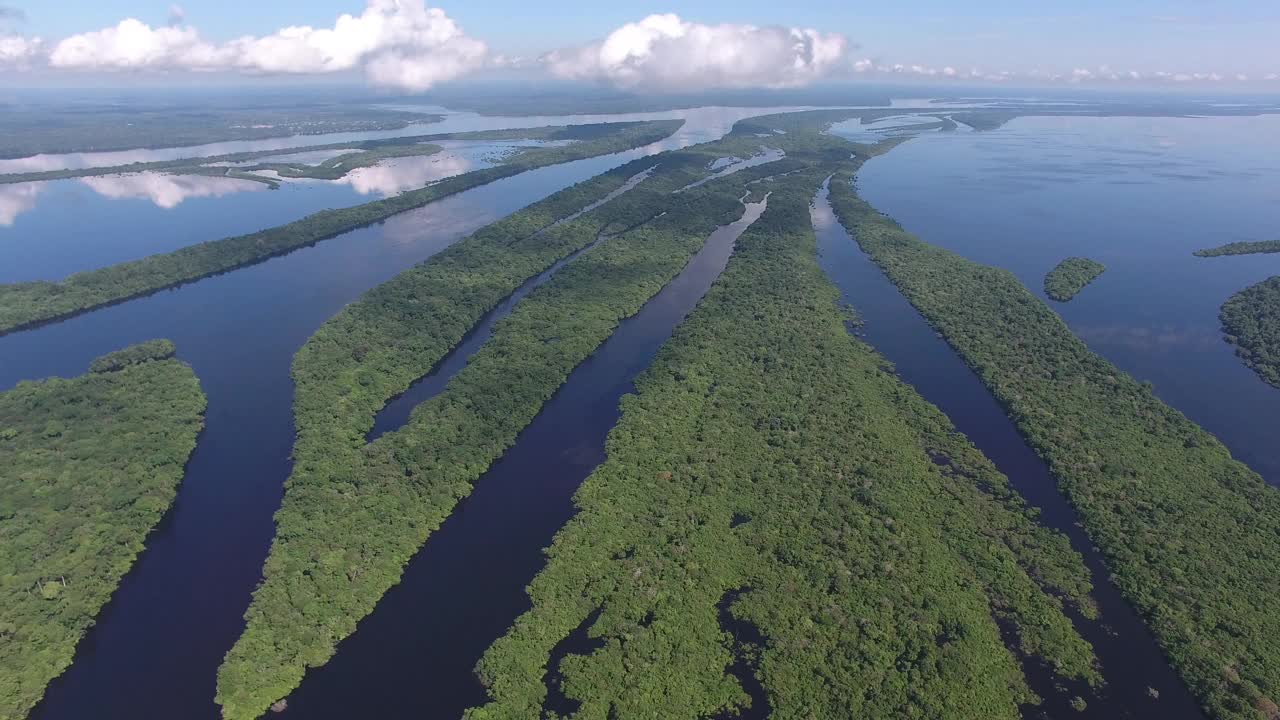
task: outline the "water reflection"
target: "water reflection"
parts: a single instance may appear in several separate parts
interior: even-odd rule
[[[253,181],[228,178],[186,175],[174,175],[151,172],[144,173],[81,178],[80,181],[102,196],[114,199],[147,199],[159,208],[172,209],[189,198],[204,197],[220,197],[241,192],[254,192],[268,189],[267,185]]]
[[[43,188],[43,183],[22,183],[24,184],[6,185],[0,186],[0,226],[6,227],[12,226],[17,216],[34,208],[36,203],[36,197]]]
[[[0,185],[0,227],[12,227],[19,216],[36,209],[38,196],[55,183],[65,186],[72,182],[88,187],[101,197],[112,199],[145,199],[161,209],[173,209],[188,199],[208,197],[217,198],[244,192],[255,192],[268,189],[267,185],[258,182],[229,178],[191,175],[175,175],[153,172],[81,178],[74,181],[48,181]]]

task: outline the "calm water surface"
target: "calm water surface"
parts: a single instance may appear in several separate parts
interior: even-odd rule
[[[57,324],[0,337],[0,390],[25,379],[82,374],[94,356],[149,338],[166,337],[176,342],[179,357],[193,366],[209,399],[206,425],[172,510],[148,539],[147,547],[79,648],[73,666],[52,684],[33,718],[215,719],[218,715],[213,699],[217,666],[242,629],[242,619],[273,533],[272,515],[278,506],[293,439],[289,366],[295,351],[324,320],[367,290],[484,225],[553,192],[644,155],[722,136],[737,120],[773,110],[709,108],[687,112],[689,121],[677,136],[634,151],[544,168],[492,183],[258,265],[79,316]]]
[[[248,233],[293,221],[323,209],[346,207],[401,193],[444,178],[488,167],[519,148],[547,145],[532,141],[475,142],[445,141],[441,152],[429,156],[388,159],[374,166],[359,168],[336,180],[282,179],[271,170],[258,173],[283,181],[278,189],[249,180],[149,172],[0,185],[0,283],[40,280],[58,280],[69,274],[169,251],[200,242]],[[321,162],[314,153],[280,157],[289,162]]]
[[[1043,275],[1068,255],[1090,256],[1108,266],[1106,273],[1068,304],[1049,303],[1089,346],[1138,379],[1153,382],[1157,395],[1216,435],[1240,458],[1273,484],[1280,483],[1280,390],[1263,383],[1234,356],[1233,349],[1223,341],[1217,311],[1229,295],[1280,272],[1280,254],[1207,259],[1193,257],[1192,251],[1229,242],[1280,238],[1280,116],[1223,118],[1021,118],[1000,130],[978,133],[940,133],[921,136],[866,164],[858,176],[859,191],[867,200],[925,240],[980,262],[1006,268],[1043,298]]]

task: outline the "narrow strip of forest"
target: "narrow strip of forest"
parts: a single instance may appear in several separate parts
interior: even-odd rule
[[[204,396],[190,367],[172,358],[174,349],[169,341],[152,341],[97,358],[86,375],[22,383],[0,394],[0,582],[0,718],[24,718],[43,696],[46,685],[70,665],[76,647],[142,549],[145,537],[169,508],[203,422]]]
[[[1280,388],[1280,275],[1246,288],[1228,299],[1219,312],[1226,340],[1235,346],[1237,355],[1267,383]]]
[[[220,670],[218,699],[227,718],[252,718],[296,687],[308,666],[321,665],[398,578],[407,562],[487,467],[505,451],[574,367],[679,272],[715,227],[741,215],[745,184],[787,167],[784,161],[743,171],[685,193],[672,192],[708,172],[709,160],[740,152],[746,141],[736,137],[686,150],[665,153],[614,171],[614,189],[642,167],[658,165],[652,175],[632,191],[574,220],[547,228],[550,220],[584,199],[570,189],[490,227],[376,289],[324,325],[300,351],[294,363],[296,423],[295,465],[277,521],[278,533],[247,616],[247,628]],[[632,228],[591,248],[519,303],[442,393],[417,408],[404,428],[365,446],[364,437],[384,403],[430,369],[476,322],[522,282],[607,231]]]
[[[848,174],[832,181],[831,200],[841,221],[891,280],[980,376],[1055,475],[1090,536],[1104,554],[1117,586],[1147,621],[1173,665],[1214,718],[1248,720],[1275,717],[1280,689],[1280,502],[1280,493],[1235,459],[1217,439],[1156,398],[1151,390],[1090,351],[1055,314],[1006,271],[977,264],[917,239],[856,196]]]
[[[1193,254],[1198,257],[1209,258],[1213,257],[1258,254],[1280,253],[1280,240],[1271,240],[1267,241],[1245,242],[1235,242],[1212,248],[1197,250]]]
[[[321,211],[291,223],[250,234],[201,243],[170,252],[69,276],[60,282],[28,282],[0,286],[0,334],[76,315],[87,311],[263,261],[355,229],[378,223],[392,216],[469,189],[536,168],[627,150],[661,140],[677,130],[682,121],[656,121],[608,124],[606,129],[593,128],[577,142],[560,147],[530,148],[512,156],[504,164],[459,175],[396,196],[348,208]]]
[[[548,685],[582,717],[706,718],[738,715],[752,703],[740,673],[751,672],[763,688],[771,717],[1020,717],[1020,705],[1035,701],[998,625],[1010,625],[1019,652],[1051,665],[1060,676],[1098,681],[1091,651],[1064,614],[1064,602],[1090,613],[1087,573],[1063,536],[1040,527],[1000,474],[932,407],[887,371],[884,359],[846,333],[835,290],[817,267],[808,201],[833,166],[813,157],[808,170],[758,184],[771,193],[766,213],[743,234],[725,272],[640,378],[607,442],[608,459],[585,482],[574,498],[580,512],[557,534],[545,568],[528,588],[533,606],[487,653],[478,670],[492,701],[467,713],[471,720],[544,717]],[[558,656],[565,639],[585,633],[590,653]],[[758,642],[739,642],[732,630],[755,627]]]

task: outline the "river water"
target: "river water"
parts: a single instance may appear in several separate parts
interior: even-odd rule
[[[208,397],[207,423],[171,511],[148,539],[147,547],[79,647],[72,667],[52,684],[32,718],[77,720],[114,717],[198,720],[218,717],[213,699],[217,666],[243,627],[242,615],[259,575],[273,532],[272,515],[279,504],[293,438],[289,368],[294,353],[323,321],[364,292],[482,226],[562,188],[642,156],[723,136],[736,121],[771,109],[706,108],[687,112],[688,122],[678,135],[634,151],[534,170],[450,197],[419,209],[266,262],[43,327],[0,337],[0,390],[21,380],[81,374],[95,356],[148,338],[167,337],[176,343],[179,358],[192,365]]]
[[[490,166],[517,148],[547,145],[536,141],[475,142],[444,141],[440,152],[429,156],[391,158],[374,166],[358,168],[336,180],[282,179],[278,190],[256,181],[219,177],[148,172],[0,185],[0,283],[60,279],[69,274],[170,251],[200,242],[243,234],[289,222],[324,209],[346,207],[397,194],[448,177]],[[313,153],[279,157],[284,162],[321,162]],[[273,171],[258,174],[280,179]]]
[[[1090,347],[1141,381],[1152,381],[1157,395],[1220,438],[1234,454],[1273,484],[1280,484],[1280,390],[1265,384],[1236,358],[1232,347],[1223,342],[1217,313],[1231,294],[1280,272],[1280,254],[1205,259],[1192,256],[1194,250],[1240,240],[1262,240],[1280,238],[1280,115],[1253,117],[1185,118],[1019,118],[1000,130],[978,133],[937,133],[920,136],[865,164],[857,179],[860,195],[923,239],[982,263],[1005,267],[1042,298],[1044,275],[1066,256],[1089,256],[1107,265],[1107,271],[1069,303],[1049,303]]]

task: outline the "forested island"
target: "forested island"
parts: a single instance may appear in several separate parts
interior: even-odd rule
[[[1280,388],[1280,276],[1276,276],[1247,288],[1232,296],[1221,308],[1220,317],[1227,341],[1235,345],[1238,356],[1266,382]]]
[[[381,222],[394,215],[474,187],[540,167],[626,150],[661,140],[677,130],[682,120],[613,123],[529,130],[520,135],[544,139],[568,139],[577,141],[563,146],[527,148],[507,158],[499,165],[458,175],[392,197],[347,208],[321,211],[287,224],[254,233],[196,244],[171,252],[72,275],[59,282],[26,282],[0,286],[0,334],[81,313],[99,307],[266,260],[354,229]],[[497,133],[479,133],[483,137]]]
[[[1064,260],[1046,275],[1044,289],[1047,296],[1058,302],[1068,302],[1106,270],[1104,265],[1091,259],[1080,257],[1071,257]]]
[[[1204,258],[1226,256],[1258,254],[1280,253],[1280,240],[1271,240],[1267,241],[1245,242],[1235,242],[1212,248],[1199,250],[1194,252],[1195,256]]]
[[[23,718],[40,699],[47,684],[71,663],[76,646],[143,547],[144,538],[169,508],[202,424],[205,399],[191,368],[173,358],[173,344],[162,340],[140,344],[96,359],[85,376],[23,383],[0,394],[0,562],[0,718]]]
[[[529,588],[533,607],[489,651],[478,668],[491,702],[466,714],[470,720],[544,717],[575,707],[577,717],[733,717],[750,707],[752,717],[1021,717],[1020,705],[1035,702],[1019,663],[1046,663],[1061,677],[1099,680],[1091,650],[1064,614],[1064,604],[1090,614],[1088,574],[1063,537],[1038,525],[998,471],[953,429],[945,417],[887,371],[884,359],[847,333],[835,290],[817,267],[808,204],[826,175],[845,165],[831,154],[803,157],[808,167],[762,184],[770,192],[768,209],[742,236],[726,271],[637,382],[607,443],[608,460],[588,478],[575,497],[578,513],[557,535],[546,566]],[[587,637],[586,647],[562,653],[570,636]],[[1011,628],[1012,650],[1001,635],[1000,625]]]
[[[1154,396],[1152,391],[1089,350],[1054,312],[1033,296],[1007,271],[978,264],[919,240],[856,196],[848,174],[831,181],[831,203],[842,223],[908,299],[979,375],[1030,443],[1046,461],[1094,543],[1101,549],[1117,586],[1144,617],[1176,670],[1214,718],[1252,720],[1274,716],[1280,696],[1280,518],[1280,493],[1238,460],[1214,437]]]

